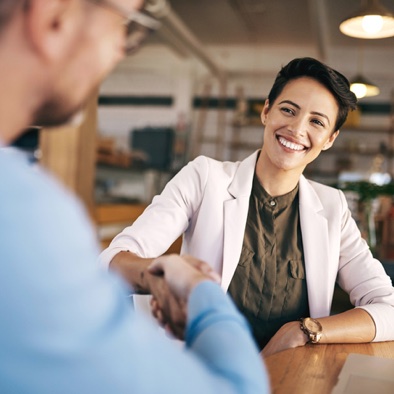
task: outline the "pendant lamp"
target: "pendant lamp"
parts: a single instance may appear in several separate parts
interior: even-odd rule
[[[350,16],[340,24],[339,28],[342,33],[351,37],[366,39],[377,39],[390,37],[394,36],[394,15],[377,0],[366,0],[360,11]]]
[[[360,99],[364,97],[370,97],[378,95],[380,92],[379,88],[360,74],[356,76],[355,77],[355,78],[351,80],[351,84],[350,89],[356,96],[359,100]]]

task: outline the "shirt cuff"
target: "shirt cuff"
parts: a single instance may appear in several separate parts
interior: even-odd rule
[[[200,283],[194,288],[189,298],[188,309],[188,318],[185,339],[188,347],[199,334],[209,326],[222,321],[235,321],[249,331],[251,330],[242,315],[240,314],[227,294],[226,295],[219,285],[209,280]]]
[[[99,265],[106,270],[108,270],[111,262],[114,257],[119,253],[123,251],[128,251],[128,248],[117,247],[115,248],[108,248],[101,252],[98,259]]]

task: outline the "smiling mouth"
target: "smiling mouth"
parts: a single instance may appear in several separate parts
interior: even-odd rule
[[[277,139],[281,145],[287,148],[295,151],[299,151],[306,150],[306,147],[302,145],[292,142],[291,142],[280,136],[278,136]]]

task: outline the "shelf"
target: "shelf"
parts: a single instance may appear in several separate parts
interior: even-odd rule
[[[303,175],[307,176],[305,177],[309,177],[313,176],[318,177],[337,178],[339,174],[339,171],[335,170],[329,171],[331,170],[323,170],[310,168],[310,169],[307,167],[304,172]]]
[[[253,123],[255,122],[243,124],[232,123],[231,126],[236,129],[243,129],[241,128],[249,129],[264,128],[264,125],[262,124],[260,119],[259,118],[259,122]]]
[[[373,126],[374,127],[363,126],[359,126],[361,127],[347,127],[341,128],[341,133],[351,132],[372,133],[394,134],[394,129],[391,128],[386,126],[387,127],[380,127],[382,126],[377,127]]]
[[[385,152],[381,152],[378,148],[372,149],[351,149],[347,148],[337,147],[333,147],[321,153],[324,154],[334,154],[336,155],[341,154],[352,155],[352,154],[364,156],[374,156],[380,154],[381,154],[386,157],[392,157],[394,153],[393,154],[393,150],[386,150]]]
[[[217,137],[208,136],[204,136],[204,137],[198,139],[198,142],[201,143],[208,143],[215,144],[220,143],[224,143],[226,142]]]
[[[128,221],[129,223],[134,221],[140,216],[147,206],[147,204],[139,203],[135,204],[97,204],[95,208],[95,219],[96,223],[105,224],[116,222],[123,222]]]
[[[108,172],[112,171],[128,173],[141,173],[150,170],[152,170],[152,168],[148,168],[141,165],[120,166],[101,163],[98,163],[96,166],[97,171],[108,171]]]
[[[97,235],[103,251],[107,247],[108,247],[113,238],[118,234],[126,227],[131,225],[143,212],[147,206],[147,204],[140,203],[132,204],[96,204],[94,215]],[[182,242],[182,237],[179,237],[169,248],[166,253],[180,253],[180,250]]]
[[[229,142],[228,145],[231,149],[238,149],[253,150],[260,149],[262,146],[263,142],[261,140],[261,143],[257,143],[239,142]]]

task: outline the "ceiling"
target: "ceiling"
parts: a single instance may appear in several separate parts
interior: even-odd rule
[[[358,10],[362,4],[362,0],[198,0],[169,0],[171,7],[203,44],[217,44],[221,45],[232,44],[296,45],[318,45],[319,36],[330,45],[354,46],[359,40],[345,36],[339,31],[338,26],[343,19]],[[384,46],[394,48],[394,38],[375,40],[366,40],[365,45]],[[381,4],[394,13],[394,0],[381,0]]]
[[[164,3],[168,4],[177,26],[181,25],[182,34],[176,31],[169,31],[168,18],[159,18],[163,22],[158,34],[154,34],[150,40],[151,44],[164,44],[175,48],[174,43],[181,35],[188,38],[190,52],[202,61],[214,75],[224,71],[228,77],[248,72],[248,61],[253,58],[250,53],[254,53],[259,70],[263,75],[269,73],[271,78],[277,70],[278,64],[283,64],[282,57],[313,56],[351,76],[359,69],[382,88],[378,100],[389,100],[394,87],[394,37],[374,40],[366,40],[347,37],[338,30],[342,20],[354,13],[362,6],[364,0],[177,0],[146,0],[146,5]],[[381,4],[394,13],[394,0],[380,0]],[[165,33],[166,28],[173,40],[169,40]],[[184,51],[184,42],[181,41],[180,52]],[[226,52],[221,48],[231,48]],[[249,56],[241,57],[249,51]],[[275,63],[273,67],[270,62]]]
[[[339,30],[340,22],[360,8],[363,0],[146,0],[146,6],[167,1],[175,17],[167,24],[167,16],[154,15],[162,22],[162,27],[150,37],[148,43],[134,56],[127,57],[101,87],[101,93],[108,96],[128,96],[132,99],[148,99],[174,97],[172,114],[190,113],[191,98],[203,97],[207,86],[211,89],[208,94],[214,99],[222,96],[235,99],[240,89],[246,97],[252,99],[264,98],[268,93],[280,67],[295,57],[313,56],[335,68],[351,79],[361,70],[362,74],[378,86],[381,92],[378,96],[365,98],[365,102],[379,109],[384,105],[385,115],[389,103],[393,109],[394,95],[394,38],[363,40],[345,36]],[[116,122],[124,126],[124,130],[130,130],[130,122],[138,128],[146,124],[164,124],[167,120],[167,108],[157,108],[153,117],[150,108],[135,109],[132,113],[128,107],[125,111],[119,109]],[[177,52],[174,45],[165,36],[164,31],[173,25],[177,26],[192,48],[186,48],[183,55]],[[383,5],[394,13],[394,0],[380,0]],[[375,126],[379,118],[372,116],[362,120]],[[225,73],[224,84],[218,83],[222,80],[215,75],[215,70]],[[108,130],[113,130],[113,121],[108,114]],[[216,128],[216,117],[212,114],[211,124]],[[175,43],[178,34],[175,28],[173,37]],[[386,116],[381,122],[390,122]],[[130,119],[136,114],[137,121]]]

